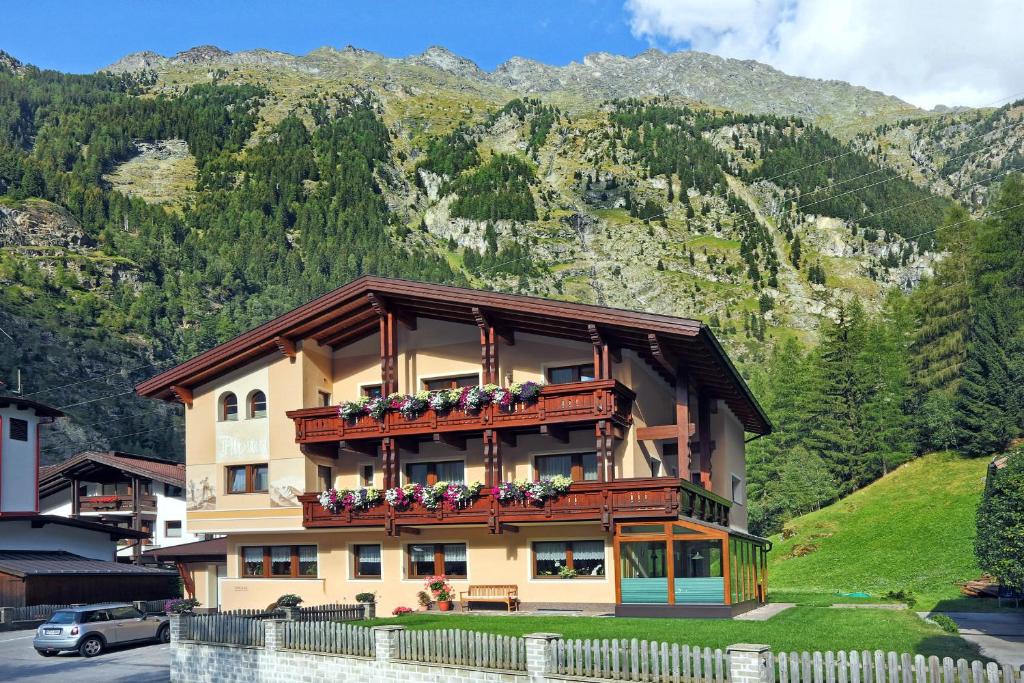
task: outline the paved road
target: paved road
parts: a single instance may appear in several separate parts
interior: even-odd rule
[[[48,658],[40,657],[30,645],[35,631],[15,631],[11,632],[0,632],[0,681],[23,683],[51,683],[55,681],[67,681],[71,683],[165,683],[169,681],[169,644],[146,644],[111,650],[89,660],[74,654],[63,654]]]
[[[979,646],[981,653],[1001,663],[1024,668],[1024,614],[1007,610],[1003,612],[972,613],[962,612],[949,612],[945,613],[957,623],[961,637]],[[926,617],[928,613],[919,613]]]

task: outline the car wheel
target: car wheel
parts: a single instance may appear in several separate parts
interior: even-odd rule
[[[58,653],[57,652],[53,650],[37,650],[38,654],[41,656],[45,657],[49,657],[53,656]]]
[[[157,635],[157,640],[161,643],[170,643],[170,631],[169,626],[165,625],[158,630]]]
[[[83,640],[79,645],[78,650],[81,656],[86,657],[93,657],[99,654],[103,651],[103,643],[101,639],[94,636],[90,636]]]

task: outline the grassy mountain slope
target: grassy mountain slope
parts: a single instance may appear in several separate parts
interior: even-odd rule
[[[987,459],[966,459],[950,453],[934,453],[911,462],[835,504],[791,521],[786,528],[796,533],[789,538],[773,537],[774,547],[770,554],[769,583],[770,591],[821,593],[864,591],[874,596],[890,591],[911,590],[918,599],[917,609],[948,607],[961,596],[954,582],[976,578],[980,573],[973,552],[975,514],[983,489]],[[794,556],[794,552],[814,549],[806,555]]]

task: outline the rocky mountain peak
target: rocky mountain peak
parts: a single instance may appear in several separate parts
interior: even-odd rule
[[[184,64],[196,64],[213,61],[220,58],[230,56],[230,52],[212,45],[204,45],[194,47],[190,49],[176,54],[171,61],[175,63]]]
[[[406,59],[410,63],[431,67],[462,77],[478,79],[486,75],[474,61],[462,57],[443,47],[434,45],[429,47],[423,53]]]
[[[101,71],[112,73],[128,73],[140,71],[157,69],[168,61],[166,57],[152,51],[140,51],[126,55],[117,61],[101,69]]]
[[[5,51],[0,50],[0,71],[6,71],[12,73],[19,73],[24,67],[23,63]]]

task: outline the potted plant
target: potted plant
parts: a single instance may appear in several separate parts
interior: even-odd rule
[[[199,601],[192,598],[180,598],[167,601],[164,605],[164,612],[167,614],[190,614],[194,613],[195,608],[201,605]]]
[[[425,586],[433,595],[438,607],[439,611],[450,611],[452,608],[452,600],[454,596],[454,592],[451,586],[447,582],[446,576],[441,575],[428,577],[425,582]]]
[[[425,591],[419,591],[417,595],[418,603],[420,611],[428,611],[431,603],[431,598],[429,594]]]
[[[304,601],[301,597],[295,594],[285,594],[278,598],[276,605],[278,609],[284,613],[284,619],[294,620],[298,618],[299,612],[299,605]]]
[[[411,608],[403,606],[399,606],[394,609],[392,613],[394,617],[400,617],[411,612],[412,610]]]
[[[372,592],[364,592],[356,594],[355,600],[363,606],[364,616],[365,619],[375,619],[376,595]]]

